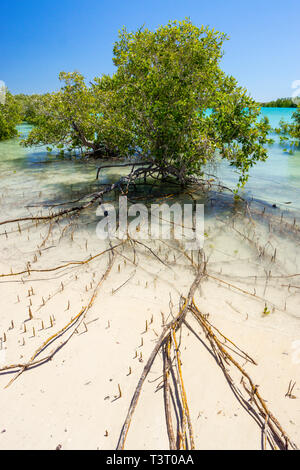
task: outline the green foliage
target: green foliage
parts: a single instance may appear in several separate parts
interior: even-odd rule
[[[17,135],[16,125],[20,123],[22,119],[21,114],[21,107],[17,100],[13,97],[8,90],[6,93],[5,103],[3,104],[0,103],[0,141],[8,139],[13,137]]]
[[[60,80],[64,80],[65,84],[59,92],[55,93],[49,93],[42,96],[35,111],[34,122],[36,125],[30,133],[28,137],[23,143],[27,146],[49,144],[55,147],[59,148],[64,146],[73,148],[81,146],[74,128],[74,123],[79,120],[78,125],[82,125],[86,134],[94,135],[93,127],[91,127],[93,112],[93,105],[89,91],[85,84],[82,76],[76,72],[68,74],[63,72],[59,76]]]
[[[206,27],[196,27],[188,20],[171,22],[153,31],[142,29],[130,34],[124,28],[119,34],[119,40],[115,43],[113,61],[117,71],[111,76],[106,75],[95,79],[91,86],[87,86],[79,73],[60,74],[60,79],[65,82],[60,92],[46,95],[39,111],[36,125],[24,145],[49,144],[56,147],[60,144],[68,148],[90,149],[101,155],[138,156],[142,159],[154,161],[159,168],[162,176],[173,175],[183,184],[190,175],[199,175],[205,163],[219,155],[240,170],[240,186],[246,182],[248,171],[253,164],[267,157],[265,146],[269,141],[267,137],[269,126],[266,120],[258,121],[259,107],[243,88],[239,87],[235,79],[222,71],[219,64],[223,54],[222,47],[227,35]]]
[[[107,146],[104,138],[100,138],[101,132],[104,122],[103,120],[104,112],[107,107],[101,91],[95,92],[94,87],[89,87],[85,84],[84,77],[78,72],[69,73],[61,72],[59,76],[60,80],[65,83],[59,92],[46,94],[41,97],[35,112],[34,122],[36,125],[23,142],[24,146],[43,145],[50,145],[55,148],[71,151],[79,149],[83,152],[88,149],[96,153],[105,152]],[[110,144],[112,153],[114,144]]]
[[[117,68],[114,79],[117,84],[117,99],[127,120],[126,128],[130,130],[133,141],[131,147],[136,148],[147,159],[154,158],[166,173],[171,173],[183,182],[187,176],[200,173],[204,164],[218,153],[241,171],[240,185],[245,183],[249,169],[256,161],[265,159],[267,154],[263,144],[268,143],[267,134],[269,127],[265,119],[258,124],[259,107],[237,83],[233,77],[225,75],[218,65],[223,55],[222,48],[226,35],[204,26],[198,28],[188,20],[180,22],[171,22],[153,32],[145,29],[129,34],[124,28],[114,48],[114,63]],[[208,109],[213,109],[210,115]]]
[[[40,108],[43,102],[43,95],[35,94],[30,95],[22,94],[18,94],[13,96],[19,103],[21,107],[22,120],[30,124],[36,124],[37,118],[40,111]]]
[[[296,108],[297,106],[294,102],[292,98],[279,98],[279,99],[268,102],[260,103],[260,106],[263,107],[271,107],[290,108]]]
[[[291,154],[295,151],[294,150],[300,146],[300,106],[299,104],[297,110],[293,113],[292,118],[293,123],[288,123],[283,120],[280,121],[280,128],[275,129],[276,133],[280,135],[280,142],[285,146],[284,150]]]
[[[266,304],[265,303],[264,311],[263,309],[262,316],[266,316],[270,314],[271,312],[268,308]]]

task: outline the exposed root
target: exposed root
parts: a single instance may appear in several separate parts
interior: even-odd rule
[[[178,244],[173,250],[180,254],[180,259],[188,260],[188,270],[197,273],[186,298],[182,297],[177,315],[162,329],[155,346],[142,372],[130,404],[119,438],[117,449],[124,449],[128,433],[144,383],[158,354],[162,352],[163,362],[163,379],[165,416],[170,449],[195,449],[195,441],[191,417],[187,399],[188,394],[184,383],[180,352],[181,341],[176,340],[184,325],[191,329],[187,316],[192,314],[205,333],[210,345],[212,352],[236,396],[244,405],[248,403],[252,415],[261,428],[263,449],[296,449],[296,446],[283,429],[279,422],[270,411],[258,391],[258,387],[235,357],[241,358],[246,362],[257,365],[256,361],[214,326],[195,304],[194,295],[202,281],[209,280],[218,285],[219,283],[239,293],[278,310],[284,310],[264,298],[265,294],[259,295],[243,286],[246,278],[240,279],[241,287],[226,279],[212,270],[208,270],[203,252],[188,253]],[[66,323],[58,332],[51,336],[39,346],[29,360],[23,363],[8,365],[0,369],[0,374],[11,372],[16,374],[5,387],[9,386],[24,372],[51,360],[60,349],[69,342],[81,324],[85,324],[86,317],[95,300],[100,287],[109,274],[117,255],[130,262],[136,268],[139,261],[139,248],[143,247],[163,267],[172,270],[172,264],[166,255],[166,260],[157,252],[150,246],[140,240],[128,236],[128,239],[81,261],[72,261],[53,267],[41,269],[32,269],[30,265],[23,271],[0,274],[0,278],[10,278],[32,273],[42,273],[58,271],[66,268],[85,266],[105,254],[110,254],[106,270],[99,280],[87,305],[82,307],[75,317]],[[38,248],[44,248],[51,235],[54,223],[59,222],[62,217],[78,215],[83,210],[96,203],[102,203],[105,195],[115,190],[126,195],[130,188],[138,184],[139,178],[143,178],[146,185],[146,178],[157,179],[158,170],[151,162],[147,162],[140,168],[136,169],[137,163],[112,166],[132,166],[132,171],[115,183],[107,185],[104,189],[70,202],[75,204],[85,198],[84,204],[60,210],[47,215],[33,216],[0,222],[0,225],[29,221],[34,222],[44,221],[49,223],[49,229]],[[276,251],[269,241],[262,247],[258,242],[258,237],[254,238],[233,226],[234,233],[256,250],[259,260],[263,259],[275,264]],[[73,236],[76,225],[71,222],[63,228],[59,227],[61,239],[71,232]],[[240,384],[235,384],[228,369],[232,365],[242,376]],[[300,274],[272,275],[266,272],[266,283],[269,279],[294,278]],[[132,260],[117,249],[127,242],[132,250]],[[112,291],[113,295],[130,281],[136,273],[136,269],[128,278]],[[255,224],[247,200],[245,210],[251,225],[251,231]],[[195,180],[194,185],[206,184],[213,190],[214,184]],[[178,418],[176,433],[173,420],[174,412]],[[186,193],[196,202],[192,189]],[[292,226],[293,234],[299,230],[295,222]],[[55,341],[56,347],[48,354],[48,349]],[[176,405],[172,393],[175,389],[178,400]],[[297,285],[284,285],[288,288],[300,289]],[[102,169],[112,165],[106,165],[98,169],[97,178]],[[173,195],[166,195],[161,198],[163,202]],[[58,346],[56,341],[62,338],[62,342]],[[53,204],[53,208],[65,204]],[[219,189],[229,190],[218,185]],[[46,355],[40,358],[44,350]],[[255,275],[255,282],[260,277]],[[18,229],[21,234],[21,228],[18,224]],[[164,245],[171,247],[163,240]],[[120,398],[122,393],[119,385]],[[250,233],[256,235],[255,230]]]
[[[104,274],[102,275],[95,288],[87,306],[82,308],[75,318],[70,321],[60,330],[55,334],[48,338],[35,352],[28,362],[24,364],[12,365],[0,369],[0,373],[10,370],[20,369],[17,374],[13,377],[5,387],[7,388],[26,370],[32,367],[46,362],[52,359],[55,354],[65,345],[68,343],[75,333],[77,329],[84,321],[88,312],[94,303],[98,293],[99,288],[109,275],[115,259],[114,252],[114,247],[110,247],[109,251],[111,254],[107,268]],[[37,356],[58,338],[59,338],[72,327],[74,327],[70,335],[64,340],[63,344],[58,345],[50,354],[43,358],[36,361]]]
[[[199,271],[191,287],[188,295],[184,302],[184,303],[178,314],[163,330],[145,366],[135,391],[123,426],[117,447],[118,451],[124,449],[126,438],[136,406],[145,380],[151,368],[155,358],[173,329],[177,330],[181,325],[187,313],[189,305],[200,282],[206,267],[204,265],[203,271]]]
[[[226,349],[226,345],[222,344],[221,342],[213,332],[211,325],[207,320],[206,316],[201,313],[193,301],[189,308],[205,332],[215,354],[224,373],[231,383],[234,383],[224,363],[229,364],[233,364],[239,371],[242,375],[242,379],[241,383],[248,394],[250,398],[250,403],[256,406],[257,410],[264,420],[263,430],[270,439],[271,447],[274,449],[278,447],[282,449],[297,449],[297,447],[283,429],[278,421],[268,409],[265,401],[263,400],[258,391],[258,385],[255,385],[248,373],[244,369],[228,352]],[[277,446],[273,447],[273,442],[278,442]],[[248,382],[249,388],[246,386],[245,380]]]
[[[63,269],[72,266],[80,266],[88,264],[92,261],[96,259],[106,253],[122,245],[124,243],[120,242],[111,248],[109,248],[96,254],[97,255],[90,256],[87,260],[69,262],[52,268],[42,269],[28,269],[18,272],[13,272],[5,274],[0,274],[0,278],[16,276],[25,274],[36,273],[51,272]]]

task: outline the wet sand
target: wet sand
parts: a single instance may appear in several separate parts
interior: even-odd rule
[[[8,388],[4,388],[20,369],[0,376],[1,413],[0,444],[1,449],[55,449],[59,444],[64,449],[116,449],[123,423],[139,378],[165,323],[178,313],[181,295],[186,296],[195,275],[191,262],[173,242],[146,241],[160,260],[142,245],[136,246],[135,253],[129,243],[115,247],[115,260],[109,274],[97,290],[97,297],[80,325],[74,324],[35,358],[45,357],[60,344],[64,345],[50,361],[22,373]],[[291,250],[295,242],[287,237],[284,247],[282,235],[268,233],[268,223],[256,224],[254,233],[271,238],[270,254],[277,245],[276,262],[271,262],[267,247],[265,257],[258,257],[256,248],[238,233],[252,233],[238,217],[233,229],[214,219],[207,219],[205,250],[208,261],[207,273],[195,295],[195,301],[202,314],[209,314],[209,321],[257,362],[256,366],[236,357],[252,377],[267,405],[296,444],[300,444],[300,419],[299,276],[291,279],[285,277],[298,272],[298,253]],[[28,362],[41,345],[62,329],[88,305],[108,265],[110,256],[107,252],[83,265],[74,264],[104,251],[107,247],[106,242],[98,240],[94,231],[84,226],[69,227],[61,221],[48,236],[49,224],[22,224],[21,233],[15,224],[1,236],[1,254],[0,273],[26,271],[30,261],[30,273],[0,278],[1,317],[0,334],[2,338],[1,367]],[[180,334],[183,375],[197,449],[259,449],[261,445],[261,430],[253,418],[236,398],[215,358],[205,334],[189,313],[186,319],[191,329],[184,325]],[[162,357],[159,353],[146,380],[127,437],[125,449],[168,449],[162,385]],[[290,380],[297,382],[292,393],[298,398],[285,397]],[[64,268],[43,272],[38,270],[50,269],[73,262]],[[233,376],[238,383],[241,377],[233,371]],[[73,333],[67,344],[62,343]],[[265,304],[269,313],[264,314]],[[290,284],[297,287],[281,287]]]
[[[115,449],[134,392],[143,369],[166,323],[179,313],[182,298],[187,296],[195,275],[198,253],[183,252],[176,242],[145,240],[146,246],[116,241],[113,261],[106,242],[98,240],[95,229],[97,220],[94,207],[75,220],[56,223],[24,223],[0,226],[0,274],[7,274],[0,277],[0,369],[15,364],[28,364],[47,357],[58,348],[51,360],[26,370],[5,388],[23,367],[9,369],[0,373],[0,449],[7,449],[101,449]],[[300,380],[299,277],[300,270],[298,189],[276,191],[276,186],[268,187],[263,201],[263,179],[249,187],[258,189],[258,201],[251,204],[253,221],[241,206],[234,204],[230,193],[199,196],[206,209],[204,250],[207,263],[207,272],[195,294],[195,303],[215,327],[255,360],[256,366],[228,349],[253,380],[269,408],[294,442],[300,447]],[[246,405],[237,399],[216,359],[204,332],[189,311],[185,323],[177,334],[181,352],[182,371],[197,449],[261,449],[262,431]],[[44,205],[43,214],[48,213],[50,205],[78,198],[98,187],[95,177],[95,164],[47,157],[43,149],[30,153],[20,148],[16,141],[1,144],[0,204],[1,220],[39,213],[39,205]],[[165,449],[169,447],[163,397],[163,362],[160,351],[155,360],[143,387],[126,440],[125,449]],[[101,182],[110,181],[119,176],[114,169],[103,172]],[[228,365],[235,384],[240,384],[241,375]],[[286,395],[290,381],[295,384],[291,398]],[[169,201],[188,201],[190,196],[186,194]],[[177,432],[178,416],[173,413],[173,423]],[[287,205],[294,190],[296,200]]]

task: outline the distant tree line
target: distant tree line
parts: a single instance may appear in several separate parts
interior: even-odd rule
[[[267,102],[263,102],[259,103],[261,107],[270,107],[289,108],[295,108],[298,106],[293,102],[292,98],[287,98],[289,97],[285,98],[279,98],[276,100],[271,101]]]
[[[20,106],[21,110],[21,117],[22,121],[31,124],[36,124],[36,119],[39,108],[43,100],[44,95],[36,94],[26,95],[28,94],[18,94],[13,96],[17,102]]]
[[[31,124],[37,124],[37,117],[41,106],[45,99],[45,95],[34,94],[30,95],[22,94],[12,95],[6,88],[5,98],[4,102],[0,104],[0,141],[15,137],[18,133],[16,126],[24,122]]]
[[[22,121],[22,109],[21,105],[10,92],[6,90],[4,103],[0,103],[0,141],[8,139],[13,137],[17,135],[17,131],[16,126],[18,124]]]

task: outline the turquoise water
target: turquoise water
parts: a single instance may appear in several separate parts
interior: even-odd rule
[[[216,192],[181,192],[179,196],[173,188],[163,186],[163,192],[175,195],[167,201],[189,203],[192,199],[205,204],[205,250],[212,275],[218,277],[221,273],[228,280],[251,292],[255,289],[266,301],[278,306],[278,316],[272,315],[269,324],[262,316],[263,305],[258,303],[253,306],[242,301],[248,313],[269,327],[294,332],[294,324],[288,323],[286,318],[299,322],[299,284],[294,275],[300,272],[300,256],[298,247],[298,232],[294,232],[288,222],[294,218],[298,228],[300,217],[300,152],[290,155],[284,152],[278,141],[269,148],[269,158],[252,169],[249,180],[244,191],[246,195],[257,200],[251,206],[254,223],[244,216],[243,205],[233,201],[232,194]],[[0,221],[32,215],[48,214],[48,206],[72,201],[96,191],[103,184],[119,178],[120,170],[125,173],[129,170],[119,168],[104,170],[98,182],[96,178],[96,168],[102,164],[100,160],[60,157],[48,154],[44,148],[25,149],[19,145],[19,138],[0,143]],[[74,244],[67,230],[70,220],[63,220],[53,226],[52,237],[42,251],[43,261],[48,266],[71,260],[81,259],[88,254],[98,253],[100,244],[95,227],[99,219],[95,205],[70,221],[75,234]],[[35,230],[25,224],[21,236],[15,226],[4,226],[9,235],[2,230],[0,258],[5,266],[1,270],[7,272],[13,264],[15,270],[23,268],[28,259],[33,260],[41,239],[47,239],[48,227],[42,224]],[[234,188],[239,176],[226,162],[221,162],[212,169],[222,180],[225,185]],[[261,110],[263,115],[269,117],[272,125],[277,125],[281,118],[290,119],[293,113],[291,109],[268,109]],[[294,293],[283,289],[282,276],[293,276]],[[265,274],[272,271],[275,276],[265,293]],[[22,124],[20,131],[25,134],[30,127]],[[261,202],[265,207],[266,217],[261,217]],[[276,263],[270,261],[276,249]],[[167,247],[166,257],[171,255],[171,248]],[[280,214],[280,208],[290,212]],[[228,291],[230,303],[232,293]],[[152,248],[156,250],[155,239]],[[182,274],[182,283],[186,277]],[[144,201],[145,195],[140,192]],[[89,249],[85,248],[87,241]]]
[[[250,176],[245,188],[244,193],[248,196],[252,196],[268,203],[275,204],[281,208],[300,209],[300,150],[291,155],[284,151],[284,147],[279,144],[279,136],[273,132],[271,136],[276,142],[268,147],[268,159],[264,162],[260,162],[250,170]],[[262,108],[262,116],[267,117],[273,129],[277,127],[281,118],[290,122],[295,109],[291,108]],[[233,188],[238,180],[238,175],[234,169],[228,166],[226,162],[222,162],[216,169],[217,175],[221,178],[224,183]]]
[[[287,121],[290,121],[293,113],[296,111],[296,108],[271,108],[267,107],[265,108],[261,108],[261,112],[262,116],[267,117],[269,120],[271,127],[274,128],[278,127],[280,120],[283,119]]]
[[[21,196],[23,206],[34,202],[35,198],[42,193],[42,200],[47,201],[61,202],[96,189],[98,184],[95,179],[96,173],[96,167],[100,165],[99,160],[85,162],[77,158],[61,158],[54,155],[49,155],[43,147],[26,149],[19,145],[19,138],[0,143],[0,186],[14,201]],[[300,151],[290,155],[283,150],[277,135],[273,135],[276,142],[268,148],[269,156],[268,161],[257,164],[250,172],[250,177],[245,189],[245,194],[276,205],[279,207],[300,210]],[[283,108],[262,108],[262,115],[268,117],[272,127],[276,127],[281,119],[290,120],[295,109]],[[237,172],[225,162],[221,162],[212,169],[222,180],[227,186],[234,187],[238,178]],[[118,175],[117,169],[107,171],[103,174],[101,182]],[[21,134],[27,133],[31,126],[23,125],[19,128]]]

